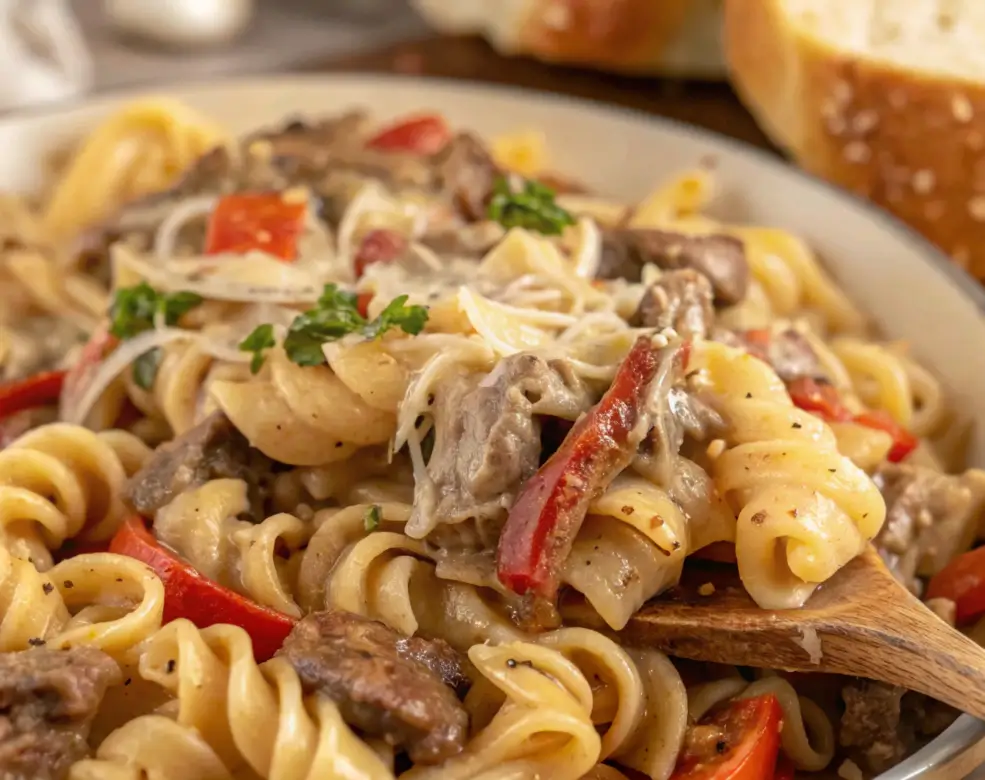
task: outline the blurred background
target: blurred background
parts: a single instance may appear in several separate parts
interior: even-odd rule
[[[605,100],[689,121],[759,144],[767,142],[725,83],[719,33],[721,0],[690,0],[661,2],[630,0],[568,0],[541,2],[535,25],[522,23],[531,3],[521,0],[0,0],[7,18],[0,30],[7,38],[8,76],[0,72],[0,108],[8,110],[120,88],[175,83],[278,71],[370,70],[459,77],[541,88]]]

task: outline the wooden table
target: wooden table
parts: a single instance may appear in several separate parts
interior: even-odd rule
[[[422,40],[403,43],[378,51],[342,59],[312,63],[305,71],[344,71],[391,72],[457,78],[538,89],[607,102],[698,125],[761,147],[773,148],[729,87],[720,83],[694,83],[652,78],[632,78],[583,70],[548,65],[524,58],[508,58],[500,56],[487,44],[476,38],[436,36]]]

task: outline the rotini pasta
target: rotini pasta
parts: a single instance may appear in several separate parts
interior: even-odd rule
[[[201,631],[182,619],[164,626],[147,644],[140,659],[140,674],[172,692],[178,704],[174,722],[152,714],[132,721],[106,738],[93,759],[81,762],[72,769],[72,778],[114,778],[125,772],[140,772],[166,780],[213,780],[247,768],[266,780],[363,777],[379,780],[393,776],[376,754],[344,725],[334,704],[320,696],[306,702],[297,676],[286,661],[276,658],[259,667],[254,660],[249,636],[241,629],[220,624]]]
[[[144,565],[128,557],[103,553],[76,556],[43,573],[28,561],[12,556],[0,546],[0,651],[9,652],[44,644],[50,647],[68,647],[80,644],[93,645],[120,660],[127,659],[135,647],[154,633],[161,623],[164,605],[164,590],[158,577]]]
[[[51,549],[55,549],[68,539],[80,536],[95,540],[106,540],[115,532],[123,518],[122,491],[126,480],[150,452],[144,444],[121,432],[93,433],[81,427],[64,424],[51,424],[25,434],[0,453],[0,531],[3,544],[15,555],[32,561],[43,570],[51,567]]]
[[[861,552],[866,543],[876,535],[885,518],[885,504],[875,485],[861,470],[839,452],[832,430],[821,420],[796,408],[773,371],[762,361],[722,345],[706,343],[697,351],[696,364],[701,366],[721,412],[729,424],[730,447],[715,460],[715,478],[720,492],[737,506],[736,553],[744,585],[759,605],[769,608],[800,607],[819,584]]]

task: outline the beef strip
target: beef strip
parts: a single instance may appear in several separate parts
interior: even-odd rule
[[[489,152],[481,141],[469,133],[459,133],[440,151],[433,155],[430,162],[435,171],[437,187],[449,197],[467,219],[474,220],[482,219],[485,215],[495,182],[500,172]]]
[[[402,636],[381,623],[339,610],[313,612],[298,622],[277,654],[287,659],[298,673],[306,692],[316,691],[335,701],[346,722],[368,734],[381,737],[391,745],[405,747],[414,763],[435,764],[462,751],[468,735],[468,717],[454,690],[468,687],[462,658],[443,641]]]
[[[271,460],[249,445],[247,440],[221,411],[216,411],[200,423],[172,441],[160,446],[144,466],[132,477],[127,486],[125,499],[132,509],[147,517],[152,517],[157,510],[171,502],[178,494],[200,486],[213,479],[228,478],[244,480],[248,485],[251,510],[254,519],[261,520],[263,515],[263,496],[262,483],[274,464]]]
[[[985,470],[971,469],[960,475],[949,475],[923,466],[887,463],[880,467],[873,478],[886,500],[887,518],[874,542],[881,555],[895,575],[914,592],[919,592],[920,585],[916,575],[929,576],[935,574],[956,555],[967,550],[973,541],[985,511]]]
[[[59,780],[66,777],[69,767],[88,753],[87,739],[90,726],[108,687],[119,683],[122,676],[116,663],[106,654],[96,648],[80,646],[66,650],[55,650],[39,647],[25,651],[0,654],[0,776],[6,780]]]
[[[738,331],[717,330],[714,335],[714,340],[743,350],[769,364],[781,379],[788,382],[804,378],[825,379],[825,374],[819,358],[810,342],[801,332],[790,326],[777,329]]]
[[[628,323],[634,326],[660,329],[673,328],[681,337],[707,336],[714,322],[713,291],[707,277],[691,268],[664,273],[658,281],[647,288],[636,311]]]
[[[520,353],[502,360],[489,376],[472,375],[452,377],[437,389],[434,406],[435,445],[427,467],[431,484],[417,484],[414,514],[431,520],[424,525],[456,524],[470,518],[485,519],[496,517],[510,506],[521,484],[537,471],[541,450],[541,424],[538,415],[573,420],[590,407],[593,401],[588,390],[566,361],[548,360],[533,355]]]
[[[691,268],[707,277],[713,289],[715,304],[723,306],[739,303],[745,296],[750,274],[743,244],[736,238],[725,235],[689,235],[653,229],[636,229],[620,228],[603,231],[602,254],[597,277],[604,279],[624,278],[635,283],[641,280],[643,267],[649,262],[667,271]]]

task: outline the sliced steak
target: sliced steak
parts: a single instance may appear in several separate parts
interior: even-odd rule
[[[381,737],[391,745],[405,748],[414,762],[433,764],[460,753],[468,736],[468,716],[454,691],[467,685],[461,657],[445,642],[404,637],[382,624],[347,612],[335,610],[311,613],[297,624],[278,653],[289,661],[297,672],[306,691],[316,691],[335,701],[346,722],[368,734]]]
[[[559,360],[548,361],[530,354],[519,354],[503,359],[489,376],[456,376],[438,387],[433,407],[435,436],[434,447],[427,467],[431,484],[417,484],[412,526],[422,525],[428,528],[443,524],[455,524],[471,518],[486,519],[497,517],[510,506],[521,484],[537,471],[541,450],[541,414],[572,421],[590,407],[593,401],[586,387],[574,373],[569,363]]]
[[[495,182],[500,172],[490,153],[479,139],[468,133],[458,133],[442,150],[431,157],[431,164],[434,168],[438,189],[448,196],[466,218],[473,221],[484,218]]]
[[[713,290],[706,276],[692,269],[683,269],[666,273],[646,290],[636,311],[629,322],[633,326],[661,329],[672,328],[683,337],[707,336],[714,322]]]
[[[915,465],[886,463],[873,476],[887,504],[886,520],[874,542],[881,555],[895,575],[914,592],[919,592],[920,586],[917,575],[928,576],[936,574],[950,559],[970,548],[985,512],[985,470],[971,469],[960,475],[944,474],[934,469]]]
[[[713,335],[716,341],[741,349],[769,364],[781,379],[788,383],[801,378],[824,379],[825,375],[819,358],[810,342],[801,332],[789,326],[778,329],[760,329],[741,331],[731,331],[719,330]]]
[[[67,650],[52,650],[40,647],[25,651],[0,654],[0,776],[6,780],[59,780],[67,775],[70,765],[88,754],[87,738],[91,723],[109,686],[119,683],[122,676],[118,666],[108,655],[95,648],[80,646]]]
[[[125,498],[130,507],[145,517],[153,517],[155,512],[172,501],[178,494],[202,485],[211,480],[222,478],[243,479],[249,487],[250,503],[255,519],[262,519],[263,506],[262,483],[272,467],[272,461],[257,450],[249,446],[248,441],[221,411],[216,411],[196,426],[175,439],[159,447],[145,465],[128,482]]]
[[[648,262],[664,270],[692,269],[707,277],[713,289],[715,304],[725,306],[740,302],[745,296],[748,284],[749,272],[744,246],[738,239],[725,235],[689,235],[653,229],[637,229],[619,228],[603,232],[602,254],[597,277],[604,279],[622,278],[635,282],[641,281],[643,268]]]

